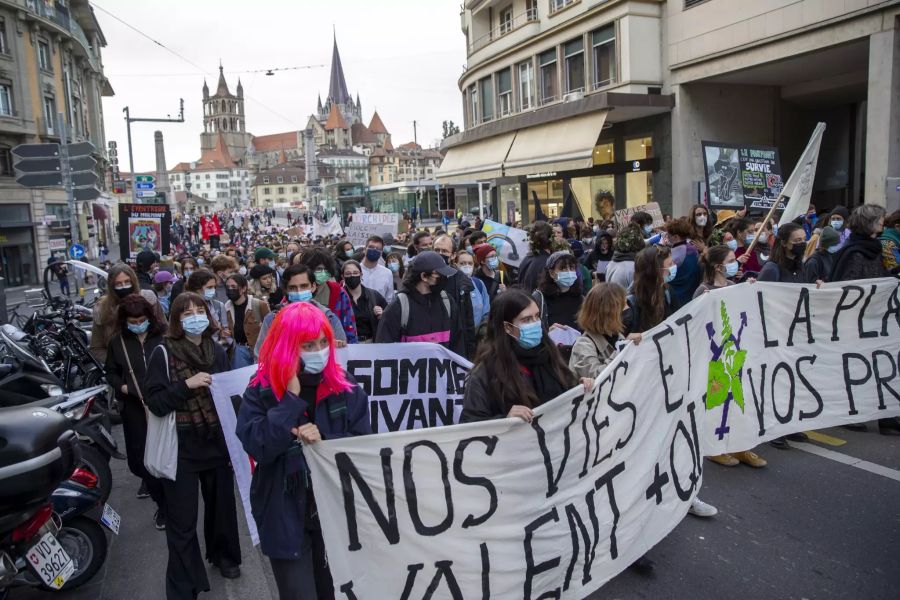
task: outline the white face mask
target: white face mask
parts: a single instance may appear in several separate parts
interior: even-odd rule
[[[471,265],[463,265],[459,267],[459,270],[463,272],[466,276],[471,276],[475,268]]]

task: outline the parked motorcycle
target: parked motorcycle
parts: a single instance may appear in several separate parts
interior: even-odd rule
[[[52,589],[60,589],[75,571],[74,562],[55,536],[60,530],[61,520],[54,515],[50,498],[55,489],[72,474],[77,458],[77,439],[63,415],[49,409],[38,407],[16,407],[3,410],[0,414],[0,597],[15,579],[20,571],[28,567],[43,584]]]

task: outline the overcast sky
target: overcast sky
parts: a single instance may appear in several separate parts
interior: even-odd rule
[[[158,129],[164,132],[167,167],[199,158],[199,136],[202,131],[202,86],[204,77],[215,94],[220,57],[232,94],[240,77],[244,87],[247,130],[255,136],[302,129],[316,108],[317,95],[327,96],[332,49],[332,26],[335,30],[349,90],[354,97],[359,93],[366,125],[376,107],[396,145],[413,140],[413,119],[418,123],[418,142],[426,147],[441,137],[441,122],[446,119],[461,123],[461,99],[456,83],[465,63],[465,39],[460,30],[459,0],[252,0],[100,0],[91,2],[109,45],[103,49],[104,68],[116,95],[104,100],[106,139],[119,142],[120,170],[128,171],[127,140],[123,108],[129,105],[132,117],[177,118],[179,97],[185,100],[185,123],[132,123],[132,133],[136,171],[155,170],[153,132]],[[115,20],[104,9],[190,61],[186,62]],[[283,71],[271,76],[250,71],[321,64],[319,68]]]

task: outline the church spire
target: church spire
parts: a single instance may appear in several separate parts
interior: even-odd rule
[[[220,60],[219,75],[216,95],[221,96],[225,95],[226,96],[230,95],[223,71],[223,67]]]
[[[208,99],[209,95],[209,88],[205,78],[204,79],[203,86],[202,90],[204,99]]]
[[[352,102],[347,86],[337,45],[336,40],[336,34],[335,34],[333,46],[333,53],[330,78],[328,100],[335,104],[348,105]]]

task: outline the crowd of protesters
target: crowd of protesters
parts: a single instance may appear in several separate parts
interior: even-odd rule
[[[237,435],[255,462],[252,503],[264,553],[269,557],[282,599],[334,597],[301,443],[370,433],[366,395],[335,360],[335,349],[351,343],[437,342],[474,363],[466,385],[462,421],[515,417],[530,421],[533,409],[575,385],[589,386],[626,343],[641,343],[641,335],[696,297],[722,287],[765,281],[814,284],[897,275],[900,269],[900,215],[872,205],[809,213],[783,226],[740,212],[725,216],[698,204],[685,217],[655,221],[649,213],[637,212],[625,224],[603,219],[558,219],[528,224],[530,251],[516,267],[505,263],[482,231],[479,219],[433,228],[412,228],[395,236],[371,236],[356,248],[342,235],[318,235],[312,218],[281,225],[270,211],[230,211],[215,216],[219,231],[207,236],[201,218],[177,217],[171,230],[171,256],[141,250],[131,265],[121,262],[108,266],[109,293],[95,305],[91,352],[103,362],[120,403],[130,470],[143,481],[139,497],[151,497],[156,506],[155,526],[166,531],[169,555],[165,589],[170,600],[193,598],[210,588],[197,534],[198,488],[204,500],[205,558],[227,577],[239,577],[241,557],[232,476],[219,418],[209,390],[212,374],[255,364],[259,365],[239,407]],[[157,417],[175,413],[179,442],[176,480],[154,480],[142,465],[147,423],[142,404]],[[763,467],[767,461],[752,451],[708,458],[721,465]],[[706,517],[716,514],[715,508],[697,499],[690,512]],[[879,421],[881,434],[900,434],[898,419]],[[555,330],[576,332],[575,342],[556,343]],[[781,449],[803,433],[770,442]]]

